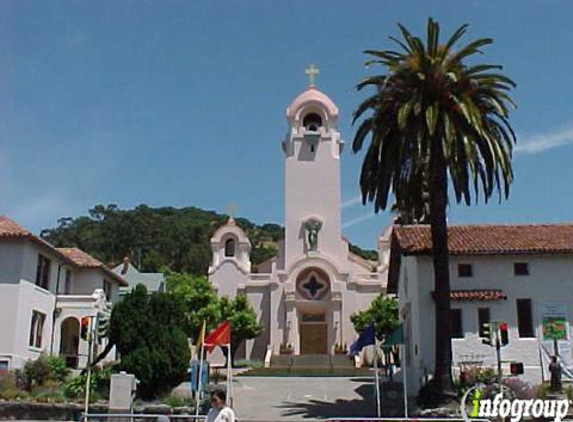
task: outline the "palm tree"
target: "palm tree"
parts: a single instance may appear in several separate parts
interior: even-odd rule
[[[397,204],[423,204],[424,185],[428,189],[434,275],[434,298],[436,311],[434,383],[439,392],[451,389],[450,299],[448,239],[446,213],[450,183],[457,203],[464,202],[468,205],[482,193],[486,203],[496,190],[500,200],[508,195],[513,176],[511,163],[512,149],[516,137],[508,121],[509,106],[515,106],[508,93],[515,85],[513,81],[500,73],[502,66],[485,64],[468,65],[467,60],[479,53],[481,48],[492,43],[492,38],[477,39],[459,48],[455,47],[468,28],[466,24],[458,28],[444,44],[439,42],[439,24],[430,18],[427,23],[426,44],[398,23],[403,39],[389,38],[399,46],[399,50],[365,51],[371,58],[365,65],[382,65],[384,73],[367,77],[357,85],[357,91],[372,86],[376,92],[360,104],[354,114],[353,123],[362,118],[353,141],[353,152],[361,150],[367,137],[371,139],[365,155],[360,178],[363,203],[374,202],[375,212],[388,207],[389,191],[394,194]]]

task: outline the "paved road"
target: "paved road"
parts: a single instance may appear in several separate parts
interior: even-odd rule
[[[372,416],[376,414],[375,407],[375,399],[372,380],[365,378],[348,378],[318,377],[314,378],[296,377],[236,377],[235,382],[235,400],[234,407],[237,415],[241,420],[292,421],[297,420],[320,419],[338,416]]]
[[[308,377],[235,377],[234,382],[235,399],[234,406],[237,417],[244,421],[301,421],[340,416],[375,416],[375,399],[372,380],[368,378]],[[183,393],[189,391],[189,383],[184,383],[178,389]]]

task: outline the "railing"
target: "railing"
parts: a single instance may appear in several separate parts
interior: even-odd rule
[[[168,422],[175,419],[192,420],[200,420],[202,421],[206,419],[206,415],[189,415],[185,414],[179,415],[147,414],[121,413],[101,413],[97,414],[91,413],[87,414],[83,413],[79,418],[79,422],[87,422],[90,420],[108,420],[112,419],[127,420],[155,420],[158,422]]]
[[[445,418],[435,417],[437,418],[429,417],[360,417],[335,417],[333,418],[327,418],[326,421],[335,422],[408,422],[492,422],[488,419],[476,418]]]

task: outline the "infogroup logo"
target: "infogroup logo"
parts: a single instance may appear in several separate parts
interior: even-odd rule
[[[463,396],[461,402],[461,410],[462,416],[466,422],[470,422],[474,418],[493,418],[497,417],[506,418],[510,417],[511,422],[518,422],[525,418],[551,418],[556,422],[560,422],[566,417],[571,402],[567,399],[554,400],[532,399],[507,399],[502,397],[502,394],[497,394],[493,399],[486,399],[482,398],[483,394],[480,387],[476,386],[469,389]],[[471,410],[469,416],[467,412],[466,406],[471,403]],[[472,399],[468,404],[468,398]]]

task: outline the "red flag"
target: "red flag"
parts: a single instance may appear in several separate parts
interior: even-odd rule
[[[210,352],[217,346],[227,345],[230,343],[231,335],[231,330],[229,321],[224,321],[217,326],[213,331],[208,334],[204,341],[205,349]]]

